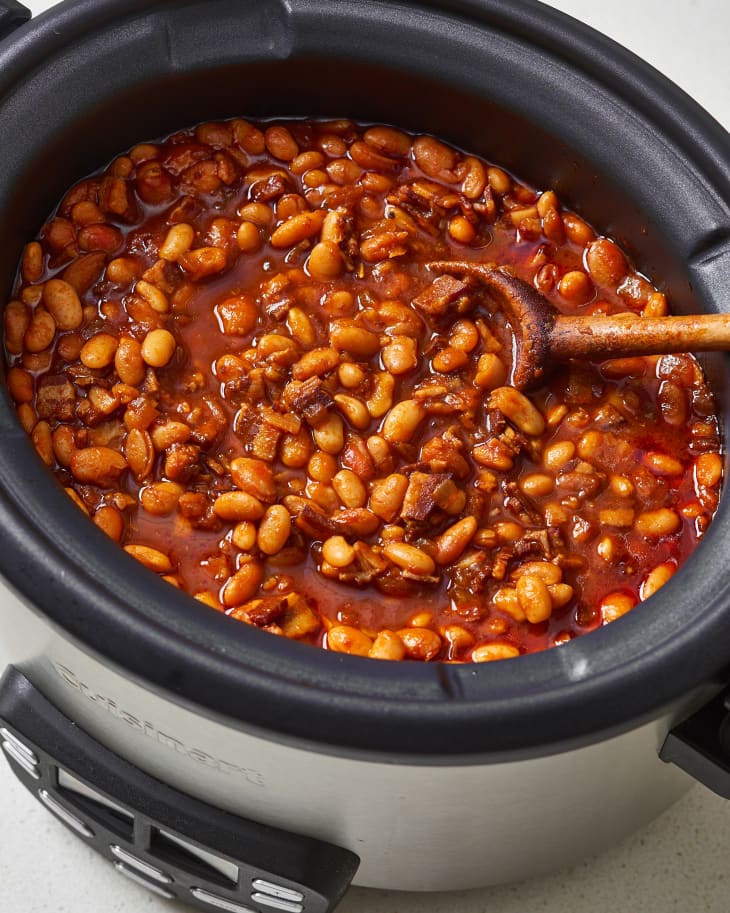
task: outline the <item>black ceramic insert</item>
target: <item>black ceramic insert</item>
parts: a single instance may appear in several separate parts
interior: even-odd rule
[[[202,120],[237,115],[347,116],[363,121],[384,121],[436,135],[499,163],[539,186],[554,186],[564,201],[625,246],[643,271],[661,278],[678,310],[721,310],[730,286],[730,138],[699,107],[649,67],[595,32],[532,0],[455,0],[404,2],[346,0],[69,0],[0,42],[0,129],[5,138],[0,176],[0,281],[7,296],[20,252],[68,186],[132,144]],[[6,397],[0,397],[0,522],[4,535],[0,569],[23,599],[69,637],[112,667],[193,708],[273,738],[342,753],[457,762],[532,756],[601,739],[651,719],[720,673],[727,666],[730,620],[726,556],[730,523],[726,499],[698,551],[661,593],[606,629],[544,653],[480,667],[383,663],[319,651],[233,622],[189,599],[146,572],[89,524],[41,466]],[[722,409],[727,407],[727,361],[719,356],[704,361]]]

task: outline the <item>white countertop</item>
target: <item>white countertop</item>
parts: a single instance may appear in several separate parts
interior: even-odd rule
[[[339,908],[344,913],[617,913],[655,913],[726,913],[730,908],[730,886],[724,877],[730,844],[730,805],[698,785],[687,796],[648,827],[601,856],[583,861],[550,877],[519,884],[459,893],[426,895],[352,889]],[[188,908],[156,898],[117,877],[105,862],[58,823],[16,782],[5,762],[0,760],[0,911],[11,913],[181,913]],[[726,46],[730,27],[729,0],[552,0],[551,5],[584,21],[619,41],[669,76],[713,114],[722,123],[730,129],[730,55]],[[54,4],[48,0],[24,0],[36,15]]]

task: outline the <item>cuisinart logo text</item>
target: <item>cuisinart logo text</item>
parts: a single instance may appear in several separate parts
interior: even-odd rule
[[[242,775],[252,785],[265,786],[263,774],[258,771],[221,760],[199,749],[190,746],[158,729],[150,723],[122,709],[113,700],[93,691],[90,687],[77,678],[75,674],[67,668],[57,663],[53,663],[54,668],[65,683],[76,690],[96,706],[105,710],[112,716],[164,746],[196,762],[225,773]]]

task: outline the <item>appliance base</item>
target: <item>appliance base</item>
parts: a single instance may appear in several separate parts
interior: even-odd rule
[[[117,871],[166,899],[178,899],[206,911],[223,910],[232,913],[330,913],[350,884],[359,862],[356,854],[316,839],[299,836],[225,813],[160,783],[108,751],[57,710],[22,674],[10,666],[0,681],[0,744],[16,776],[65,826],[111,861]]]

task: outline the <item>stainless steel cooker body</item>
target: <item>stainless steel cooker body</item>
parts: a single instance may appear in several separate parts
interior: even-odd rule
[[[447,755],[416,758],[362,752],[345,754],[300,740],[282,741],[265,732],[246,731],[182,705],[101,663],[59,636],[18,602],[3,602],[2,612],[11,636],[0,659],[11,660],[56,707],[110,750],[174,788],[239,815],[345,847],[361,858],[353,883],[365,886],[416,891],[454,890],[521,879],[554,870],[608,846],[652,819],[687,790],[694,781],[676,766],[662,762],[657,756],[670,726],[686,713],[686,706],[622,734],[580,748],[537,757],[480,763],[478,759],[453,759]],[[577,688],[581,671],[575,670]]]
[[[730,522],[726,497],[700,549],[658,595],[603,631],[542,654],[480,666],[389,664],[318,651],[232,622],[185,597],[140,567],[87,521],[46,473],[4,395],[0,403],[0,566],[9,588],[0,603],[0,742],[24,783],[126,875],[206,909],[246,910],[330,910],[349,881],[383,888],[454,889],[520,878],[563,865],[616,840],[667,807],[691,783],[682,766],[723,792],[724,705],[730,622],[725,560]],[[730,282],[730,138],[710,117],[648,67],[594,32],[530,0],[422,0],[416,3],[308,0],[68,0],[28,25],[16,0],[1,0],[0,127],[5,138],[0,183],[0,270],[7,295],[21,250],[68,186],[129,146],[194,122],[236,115],[346,116],[430,132],[503,165],[540,186],[550,186],[594,224],[621,241],[644,272],[660,277],[678,310],[722,310]],[[724,415],[727,408],[728,363],[715,356],[703,362]]]

